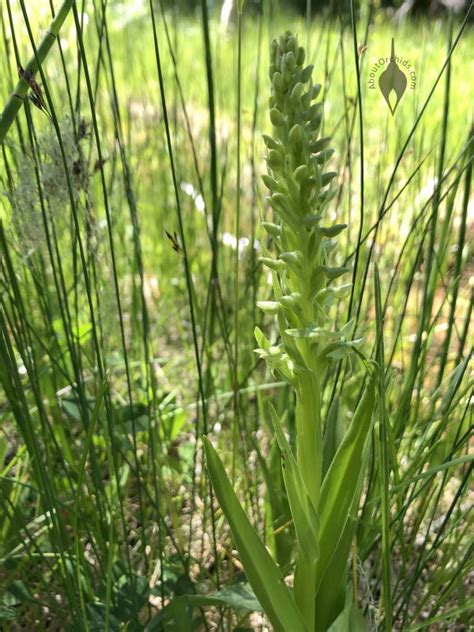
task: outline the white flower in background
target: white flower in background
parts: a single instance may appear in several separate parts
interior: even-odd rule
[[[438,183],[438,179],[436,177],[429,180],[425,186],[420,190],[415,198],[415,207],[427,201],[433,194]]]
[[[205,213],[206,206],[202,195],[191,183],[183,181],[180,185],[181,190],[188,196],[192,198],[194,202],[196,208],[200,213],[204,215]]]
[[[250,239],[247,237],[242,237],[237,240],[236,236],[228,232],[224,232],[222,236],[222,242],[224,246],[230,247],[234,251],[238,249],[239,257],[240,258],[251,243]],[[260,248],[260,243],[257,239],[253,243],[254,249],[258,251]]]
[[[221,11],[220,16],[220,26],[223,31],[227,31],[231,24],[233,18],[234,6],[234,0],[224,0]]]

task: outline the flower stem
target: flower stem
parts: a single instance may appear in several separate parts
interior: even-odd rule
[[[322,442],[321,419],[321,405],[320,386],[317,377],[308,371],[299,376],[296,391],[296,419],[297,441],[297,459],[300,465],[303,479],[310,499],[316,510],[318,506],[322,475]]]

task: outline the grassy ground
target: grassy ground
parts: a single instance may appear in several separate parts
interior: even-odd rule
[[[471,320],[473,279],[471,174],[472,168],[472,31],[458,18],[394,25],[384,14],[362,10],[355,41],[368,47],[358,54],[362,112],[359,120],[354,42],[349,16],[336,20],[319,16],[309,24],[290,15],[243,16],[241,73],[238,71],[237,30],[224,33],[211,15],[207,48],[201,17],[166,13],[166,22],[156,6],[156,39],[147,3],[128,14],[121,5],[96,2],[85,2],[86,12],[68,18],[57,47],[43,64],[51,119],[32,105],[20,113],[2,148],[0,212],[0,380],[0,628],[7,630],[119,630],[261,629],[246,610],[187,596],[218,591],[242,579],[242,569],[205,472],[200,437],[208,431],[226,460],[229,473],[255,523],[287,576],[291,576],[292,528],[287,524],[276,453],[270,433],[268,399],[288,415],[291,436],[294,402],[287,385],[257,362],[253,329],[258,323],[271,337],[276,325],[256,311],[255,300],[267,298],[271,288],[258,260],[266,239],[258,221],[271,217],[260,176],[265,167],[262,134],[268,131],[268,51],[271,38],[289,28],[298,32],[324,91],[324,135],[333,136],[337,194],[330,207],[329,219],[349,224],[339,243],[339,258],[353,265],[354,292],[334,310],[336,323],[352,317],[367,356],[373,355],[377,333],[372,265],[377,262],[381,279],[385,376],[384,407],[388,425],[386,462],[378,459],[376,430],[352,563],[352,582],[371,629],[423,630],[468,629],[470,552],[468,483],[472,464],[467,449],[472,425]],[[32,50],[19,2],[1,6],[0,97],[6,101],[16,80],[18,62],[25,64]],[[368,89],[369,71],[378,58],[389,56],[392,36],[398,53],[416,70],[416,88],[407,90],[393,118],[379,91]],[[360,395],[358,367],[336,361],[324,389],[324,411],[337,400],[344,428]],[[36,3],[26,13],[36,42],[51,18]]]

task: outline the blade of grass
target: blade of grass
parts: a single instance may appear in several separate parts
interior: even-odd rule
[[[378,396],[379,424],[376,432],[378,441],[378,457],[381,481],[380,481],[382,505],[381,512],[383,586],[384,624],[387,631],[392,629],[391,575],[390,544],[390,494],[389,485],[390,473],[389,450],[389,422],[386,408],[385,387],[384,333],[384,325],[382,313],[382,304],[380,282],[378,267],[375,266],[374,273],[376,313],[377,345],[376,359],[379,367]]]

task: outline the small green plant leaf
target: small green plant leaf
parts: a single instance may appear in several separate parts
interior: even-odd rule
[[[69,417],[75,421],[81,421],[83,418],[83,414],[81,410],[80,402],[78,398],[74,396],[65,396],[60,399],[60,403],[64,411]],[[92,411],[95,403],[95,399],[91,398],[86,398],[86,404],[89,410]]]
[[[250,612],[257,611],[262,611],[262,607],[249,584],[241,582],[228,586],[219,591],[206,594],[183,594],[172,599],[149,623],[145,628],[145,632],[174,630],[178,632],[193,631],[201,628],[196,625],[197,620],[193,618],[193,611],[206,606],[227,607]]]
[[[99,632],[105,630],[106,614],[106,608],[104,604],[100,602],[90,603],[86,604],[86,609],[88,617],[88,627],[91,632]],[[108,620],[109,630],[116,632],[120,629],[120,621],[111,613]]]
[[[347,586],[344,609],[332,624],[328,630],[328,632],[368,632],[368,627],[363,617],[363,616],[353,598],[352,586]]]
[[[17,611],[13,607],[5,605],[6,604],[0,604],[0,621],[11,621],[15,620],[17,615]]]
[[[220,459],[208,438],[204,436],[204,444],[208,471],[219,503],[230,525],[233,537],[248,579],[257,597],[276,631],[308,632],[308,629],[296,605],[291,591],[285,584],[281,573],[249,521],[233,489]]]
[[[262,607],[249,584],[245,583],[238,583],[232,586],[229,586],[221,590],[205,595],[189,595],[179,599],[186,599],[194,606],[229,606],[238,610],[245,610],[250,612],[257,611],[262,611]]]
[[[144,629],[144,632],[194,632],[200,629],[200,623],[193,618],[193,606],[182,597],[179,597],[174,599],[155,616],[149,622]]]

